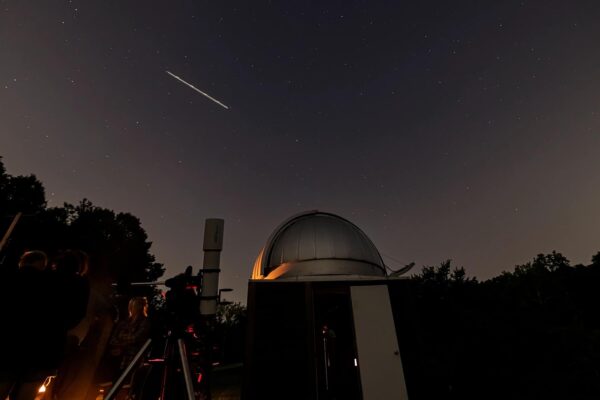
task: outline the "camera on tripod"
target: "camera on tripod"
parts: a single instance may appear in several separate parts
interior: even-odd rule
[[[202,290],[202,275],[192,275],[193,270],[192,266],[188,266],[184,273],[178,275],[165,281],[165,286],[170,289],[165,293],[166,310],[168,314],[166,323],[167,328],[175,332],[183,330],[188,328],[188,326],[199,320],[200,314],[199,307]]]
[[[209,381],[214,343],[214,332],[216,308],[220,297],[218,285],[220,254],[222,248],[224,220],[220,219],[206,219],[204,236],[204,260],[203,267],[197,275],[193,275],[193,268],[189,265],[184,272],[163,282],[139,283],[129,283],[128,287],[165,285],[169,288],[165,295],[165,306],[162,323],[162,333],[147,340],[113,385],[104,400],[113,400],[127,377],[137,368],[132,380],[137,376],[138,384],[132,385],[137,392],[130,396],[139,399],[167,400],[176,399],[210,399]]]
[[[169,288],[164,295],[165,302],[163,307],[155,312],[153,316],[154,332],[120,376],[104,399],[109,400],[114,399],[128,376],[132,375],[131,390],[136,391],[135,397],[141,399],[183,399],[209,398],[208,377],[215,345],[214,330],[214,316],[200,315],[200,303],[203,292],[203,268],[194,276],[192,266],[188,266],[185,271],[163,282],[133,282],[126,285],[116,285],[120,296],[134,296],[142,292],[141,288],[163,285]],[[215,273],[215,268],[209,268],[209,273]]]

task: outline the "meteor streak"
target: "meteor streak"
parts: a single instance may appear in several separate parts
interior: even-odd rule
[[[186,85],[214,102],[226,109],[229,109],[229,107],[204,92],[195,87],[169,71],[164,71],[168,74]]]

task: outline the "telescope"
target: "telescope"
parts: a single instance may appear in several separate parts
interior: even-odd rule
[[[206,219],[203,248],[204,252],[203,268],[198,271],[197,275],[193,275],[193,267],[189,266],[181,273],[164,281],[146,282],[133,282],[115,286],[121,290],[131,287],[164,285],[169,289],[166,294],[166,315],[163,338],[149,338],[114,384],[104,400],[111,400],[115,399],[127,376],[140,364],[148,368],[145,381],[150,383],[150,390],[143,388],[138,399],[158,399],[162,400],[181,399],[196,400],[196,392],[210,399],[210,393],[208,385],[212,363],[212,357],[216,308],[221,300],[221,293],[232,289],[218,289],[220,254],[222,247],[224,221],[220,219]],[[158,379],[146,379],[155,365],[160,372]],[[162,345],[156,346],[152,340],[158,341]]]

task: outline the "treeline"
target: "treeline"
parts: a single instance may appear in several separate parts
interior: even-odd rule
[[[571,265],[568,259],[558,252],[537,255],[532,261],[492,279],[482,282],[467,277],[463,268],[453,268],[449,260],[436,267],[425,267],[420,274],[405,282],[405,291],[392,300],[402,302],[402,315],[396,320],[411,400],[421,399],[600,399],[600,252],[593,257],[589,265]]]
[[[0,268],[4,271],[16,267],[19,256],[26,250],[43,250],[51,258],[62,250],[77,249],[85,251],[90,256],[90,266],[89,275],[92,284],[100,281],[106,284],[112,282],[151,281],[161,276],[164,271],[163,265],[157,262],[150,251],[151,244],[138,218],[128,213],[119,213],[94,205],[84,198],[79,204],[65,204],[59,207],[48,207],[43,185],[34,175],[24,176],[13,176],[7,173],[0,157],[0,237],[5,233],[13,218],[19,212],[24,213],[0,256]]]
[[[392,299],[400,313],[395,316],[410,399],[600,399],[600,252],[593,256],[589,265],[573,265],[559,252],[537,255],[532,261],[484,282],[468,277],[463,268],[453,268],[449,260],[436,267],[424,267],[421,273],[401,282],[402,290],[392,291]],[[24,215],[0,256],[0,276],[8,268],[16,268],[18,258],[25,250],[43,250],[51,257],[64,249],[81,249],[90,255],[90,281],[103,283],[154,280],[163,274],[164,268],[150,252],[151,244],[138,218],[128,213],[119,213],[96,206],[84,199],[79,204],[48,208],[42,183],[34,176],[12,176],[7,173],[0,157],[0,236],[19,211]],[[242,359],[246,315],[244,306],[237,304],[219,309],[220,357],[231,363]]]

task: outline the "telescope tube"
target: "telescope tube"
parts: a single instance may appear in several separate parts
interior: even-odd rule
[[[216,314],[217,303],[218,299],[218,284],[220,260],[220,255],[222,248],[223,241],[224,221],[223,219],[210,218],[205,220],[205,226],[203,247],[204,253],[202,289],[200,300],[200,316],[212,316]]]

